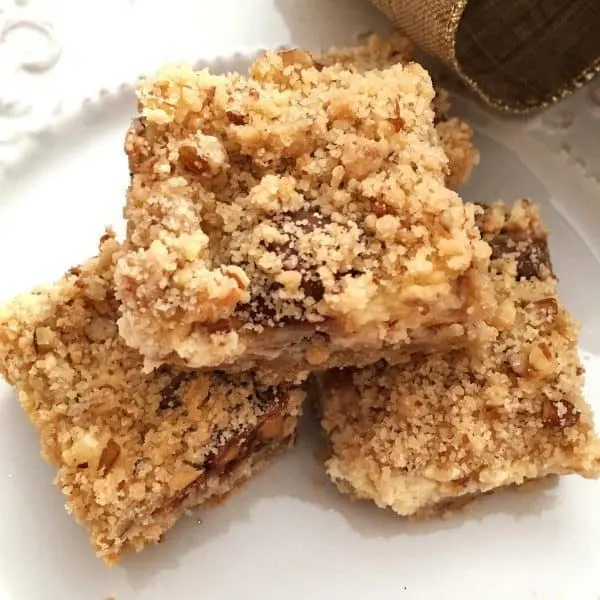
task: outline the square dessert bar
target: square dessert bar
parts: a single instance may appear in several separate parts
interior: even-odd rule
[[[345,369],[329,372],[319,380],[322,425],[331,448],[326,471],[341,490],[406,516],[425,516],[442,512],[483,493],[551,475],[573,473],[591,477],[600,474],[600,442],[594,433],[591,413],[582,396],[582,368],[577,357],[577,327],[556,296],[556,283],[550,264],[545,231],[532,204],[519,201],[509,213],[499,204],[487,209],[481,219],[482,232],[493,248],[491,271],[499,302],[497,311],[487,324],[487,342],[477,353],[459,349],[435,355],[412,355],[405,364],[389,367],[383,361],[366,369]]]
[[[58,468],[56,483],[67,498],[66,509],[87,528],[97,554],[112,563],[127,549],[141,550],[146,544],[159,541],[167,529],[189,508],[225,496],[293,442],[303,393],[291,384],[265,385],[250,373],[243,376],[181,370],[165,366],[148,375],[142,372],[142,357],[119,339],[116,325],[118,304],[113,294],[113,262],[118,245],[109,234],[103,240],[99,256],[74,269],[55,285],[17,298],[0,308],[0,373],[17,389],[21,404],[39,432],[43,456]]]
[[[437,133],[448,160],[446,183],[450,188],[455,189],[468,180],[472,170],[479,162],[480,154],[473,142],[473,130],[467,123],[449,114],[451,105],[448,93],[443,89],[436,86],[436,95],[432,104]],[[335,48],[315,57],[315,62],[327,66],[340,65],[350,70],[363,71],[387,68],[398,63],[407,63],[413,58],[414,46],[410,40],[398,32],[386,38],[371,35],[365,44],[361,46],[339,49]]]
[[[427,346],[428,331],[441,325],[470,322],[485,315],[493,299],[486,268],[490,248],[482,242],[474,220],[474,209],[447,187],[448,162],[436,131],[432,103],[435,94],[428,73],[415,62],[368,70],[318,62],[301,49],[266,54],[253,63],[248,77],[195,72],[184,67],[164,69],[153,79],[143,81],[138,91],[140,114],[125,141],[132,175],[125,213],[128,223],[127,243],[115,271],[116,294],[122,303],[119,329],[126,342],[145,356],[147,369],[167,362],[195,368],[246,369],[268,364],[276,371],[292,368],[323,369],[333,366],[366,364],[406,347],[417,337]]]

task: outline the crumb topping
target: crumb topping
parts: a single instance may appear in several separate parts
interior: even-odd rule
[[[265,54],[252,65],[248,78],[237,74],[222,76],[183,67],[166,67],[155,78],[142,81],[138,93],[140,112],[126,139],[132,177],[125,214],[128,221],[128,245],[116,268],[115,281],[123,313],[119,328],[126,341],[156,363],[177,358],[191,366],[215,366],[236,361],[246,350],[245,336],[295,324],[311,324],[313,328],[346,335],[393,319],[410,328],[440,322],[440,298],[445,297],[453,312],[464,308],[463,320],[475,304],[462,285],[463,278],[475,272],[484,279],[488,247],[480,241],[473,210],[445,185],[448,163],[434,126],[433,88],[427,72],[416,63],[398,63],[362,71],[297,49]],[[391,43],[372,64],[403,56]],[[428,310],[415,310],[415,303],[424,304]]]
[[[499,203],[486,210],[481,220],[483,234],[494,250],[491,271],[498,298],[498,309],[486,327],[488,342],[477,352],[458,350],[443,354],[414,356],[403,365],[391,368],[383,363],[361,370],[341,370],[327,375],[322,385],[323,427],[331,443],[332,455],[327,464],[330,475],[345,490],[406,515],[424,513],[444,506],[448,499],[477,494],[545,475],[575,472],[590,476],[599,474],[599,441],[594,435],[591,413],[581,394],[583,370],[577,356],[577,327],[556,296],[556,284],[549,261],[546,234],[534,206],[523,200],[509,212]]]
[[[111,559],[128,547],[140,548],[146,541],[156,541],[184,509],[186,497],[202,486],[201,500],[230,490],[221,484],[245,454],[257,453],[266,445],[292,437],[302,398],[300,390],[290,384],[271,385],[248,373],[238,377],[217,372],[201,373],[164,365],[149,375],[142,372],[142,357],[119,338],[116,324],[118,307],[112,284],[114,264],[119,247],[111,233],[103,238],[99,256],[70,271],[60,283],[17,298],[0,308],[0,372],[17,389],[22,405],[39,431],[44,456],[59,468],[57,482],[67,497],[69,510],[89,529],[98,554]]]
[[[468,124],[449,115],[451,106],[449,95],[446,90],[436,87],[436,93],[432,104],[437,133],[448,160],[448,171],[446,175],[446,184],[452,189],[456,189],[468,180],[473,167],[479,163],[480,157],[479,152],[472,142],[473,130]],[[411,41],[400,33],[396,32],[387,38],[371,35],[364,46],[339,49],[335,48],[315,57],[315,62],[325,65],[340,65],[352,71],[363,71],[386,68],[394,64],[408,62],[413,59],[414,47]],[[397,125],[402,126],[402,121],[399,117]]]

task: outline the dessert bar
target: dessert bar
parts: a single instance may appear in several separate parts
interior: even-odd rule
[[[577,355],[577,327],[557,297],[556,284],[549,259],[546,232],[533,205],[523,200],[507,211],[499,204],[485,210],[480,219],[481,230],[493,249],[491,272],[498,299],[498,310],[486,325],[488,341],[477,352],[457,350],[430,356],[414,355],[405,364],[391,367],[382,362],[365,369],[345,369],[329,372],[318,380],[322,425],[332,453],[326,463],[327,471],[340,490],[390,508],[401,515],[429,515],[445,511],[483,493],[551,475],[573,473],[591,477],[599,475],[599,440],[594,434],[591,413],[581,394],[583,369]]]
[[[132,175],[125,213],[128,223],[126,244],[115,271],[116,294],[122,303],[119,330],[126,342],[146,356],[146,369],[169,363],[195,368],[247,369],[269,363],[274,370],[319,369],[348,364],[365,364],[407,347],[416,337],[428,346],[428,330],[442,325],[466,323],[485,316],[493,299],[487,269],[489,247],[480,240],[473,209],[446,186],[447,160],[436,132],[432,104],[435,93],[428,74],[418,63],[396,63],[386,68],[363,71],[319,63],[303,50],[263,54],[250,68],[250,75],[215,75],[182,67],[164,68],[155,78],[142,81],[138,93],[140,112],[125,141]]]
[[[70,271],[59,283],[17,298],[0,308],[0,372],[17,390],[21,404],[38,431],[44,457],[58,467],[56,482],[66,497],[66,507],[87,529],[97,554],[112,563],[124,552],[160,540],[165,532],[188,508],[225,496],[293,442],[303,393],[292,384],[266,385],[251,373],[238,376],[219,373],[184,371],[166,365],[148,375],[142,372],[142,357],[119,339],[116,322],[118,305],[113,292],[113,263],[119,246],[110,233],[103,238],[99,256]]]
[[[450,116],[450,101],[448,93],[442,88],[436,87],[436,95],[433,102],[434,118],[439,139],[448,158],[448,166],[446,176],[446,184],[454,190],[468,180],[472,170],[479,162],[480,156],[478,150],[473,143],[473,130],[467,123],[455,117]],[[386,39],[372,34],[364,45],[356,47],[338,49],[334,48],[316,57],[315,62],[327,66],[340,65],[350,70],[364,71],[387,68],[396,63],[408,63],[413,57],[414,47],[411,41],[397,31]]]

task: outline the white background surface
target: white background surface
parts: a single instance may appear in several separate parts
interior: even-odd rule
[[[182,520],[167,536],[165,543],[128,558],[110,571],[92,555],[84,532],[64,513],[62,496],[50,485],[54,472],[39,459],[37,440],[12,391],[0,381],[0,600],[102,600],[111,594],[118,600],[211,599],[397,598],[558,599],[597,600],[600,596],[600,483],[572,477],[542,491],[501,493],[477,502],[470,513],[445,521],[409,524],[367,503],[351,503],[329,485],[315,456],[319,438],[309,419],[305,420],[299,446],[221,507]],[[46,23],[43,34],[26,27],[14,30],[0,44],[0,300],[61,275],[65,269],[95,252],[96,241],[107,223],[118,224],[128,175],[122,148],[124,132],[135,108],[130,86],[138,73],[151,71],[166,60],[214,62],[219,70],[243,67],[246,57],[260,48],[291,44],[319,47],[353,43],[357,34],[369,30],[386,31],[385,21],[362,0],[168,0],[43,0],[24,2],[0,0],[0,35],[8,22]],[[508,121],[491,116],[464,99],[457,103],[458,111],[476,126],[483,161],[464,192],[465,199],[484,201],[530,196],[543,205],[543,216],[552,229],[551,248],[564,299],[583,324],[581,351],[588,370],[587,395],[600,414],[600,194],[598,152],[600,133],[600,87],[591,87],[544,116],[524,121]],[[56,63],[33,74],[18,68],[25,60],[54,59]]]

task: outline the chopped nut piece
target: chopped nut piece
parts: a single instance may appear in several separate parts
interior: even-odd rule
[[[110,439],[107,443],[103,450],[99,460],[98,469],[107,472],[111,469],[116,462],[119,456],[121,451],[120,447],[114,440]]]
[[[228,119],[232,124],[237,125],[244,125],[248,123],[248,115],[242,113],[235,110],[229,110],[225,112]]]
[[[508,363],[515,374],[521,377],[525,377],[527,375],[529,366],[529,356],[522,351],[518,351],[508,355]]]
[[[189,140],[184,140],[179,146],[179,153],[180,159],[184,168],[197,173],[208,175],[216,175],[228,166],[228,159],[226,151],[222,143],[215,137],[197,133],[193,139]]]
[[[198,473],[196,469],[187,465],[182,465],[179,470],[175,471],[169,480],[169,487],[173,492],[179,491],[187,487],[198,478]]]
[[[265,420],[258,430],[258,436],[262,439],[273,439],[277,438],[281,436],[284,429],[284,420],[282,415],[273,415]]]
[[[233,462],[240,454],[241,448],[239,445],[231,445],[219,456],[215,462],[215,470],[219,472],[223,472],[229,463]]]
[[[534,370],[542,377],[549,377],[553,375],[554,371],[554,367],[552,353],[546,344],[542,343],[539,343],[532,346],[529,351],[529,366]]]
[[[79,432],[74,442],[71,447],[63,452],[63,457],[68,464],[80,466],[83,468],[91,468],[95,469],[98,464],[102,451],[102,447],[98,438],[90,432]]]
[[[282,60],[283,68],[293,65],[298,65],[304,67],[309,67],[313,66],[313,59],[309,53],[297,48],[294,49],[279,51],[278,54]]]
[[[575,409],[571,403],[563,400],[556,403],[547,398],[543,401],[541,417],[545,426],[553,428],[568,428],[576,425],[580,417],[580,413]]]
[[[179,155],[181,164],[183,168],[189,171],[200,174],[209,172],[209,166],[207,162],[204,158],[200,157],[195,146],[190,143],[183,143],[179,149]]]

